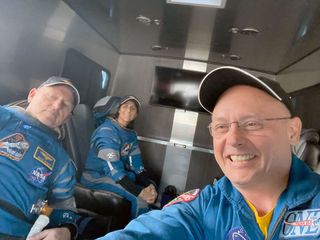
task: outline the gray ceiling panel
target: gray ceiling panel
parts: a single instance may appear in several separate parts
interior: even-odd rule
[[[195,6],[188,6],[168,4],[163,0],[63,0],[121,54],[126,54],[154,56],[205,61],[219,65],[228,64],[272,74],[277,74],[320,48],[320,0],[228,0],[224,9],[207,8]],[[202,52],[203,56],[199,55],[185,56],[187,49]],[[140,15],[145,16],[148,23],[141,23],[135,19]],[[243,30],[249,28],[257,29],[259,33],[254,35]],[[240,56],[240,60],[231,60],[236,55]],[[158,46],[157,50],[151,50],[154,45]]]

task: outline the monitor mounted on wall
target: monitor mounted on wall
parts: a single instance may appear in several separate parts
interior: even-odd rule
[[[150,104],[154,104],[172,107],[191,111],[202,112],[206,112],[201,106],[198,101],[198,89],[201,81],[206,74],[207,73],[186,70],[176,69],[164,67],[156,66],[155,71],[155,81],[153,85],[152,94],[150,100]]]

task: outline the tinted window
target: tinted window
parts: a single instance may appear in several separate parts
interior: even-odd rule
[[[63,67],[62,76],[71,79],[73,83],[79,91],[81,98],[81,103],[84,103],[88,105],[92,108],[97,101],[101,98],[105,96],[107,92],[108,82],[109,84],[110,75],[109,71],[102,66],[96,63],[90,59],[79,52],[73,49],[68,49]]]

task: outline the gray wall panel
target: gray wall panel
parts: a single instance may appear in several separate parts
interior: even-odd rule
[[[196,146],[209,149],[212,149],[212,138],[209,133],[208,128],[208,126],[211,121],[211,115],[203,113],[199,113],[198,118],[195,134],[193,143]]]
[[[149,173],[156,182],[158,183],[160,182],[163,166],[166,150],[167,146],[155,143],[146,142],[144,141],[140,141],[139,144],[145,168],[147,169]]]
[[[149,100],[151,95],[152,85],[154,81],[155,66],[169,66],[175,68],[181,68],[182,64],[182,61],[167,59],[163,59],[148,57],[126,55],[122,55],[120,58],[119,64],[115,78],[114,84],[112,86],[112,95],[119,95],[119,96],[131,94],[135,95],[141,100],[142,106],[142,110],[135,123],[135,128],[140,136],[151,137],[163,140],[169,140],[171,135],[172,123],[175,110],[174,108],[152,105],[149,104]]]
[[[66,51],[70,47],[74,48],[106,68],[110,70],[112,77],[115,73],[119,56],[109,45],[63,2],[58,0],[43,1],[39,0],[1,0],[0,17],[0,83],[1,87],[0,104],[4,104],[18,99],[25,98],[30,88],[35,86],[52,75],[59,75],[62,67]]]
[[[196,151],[192,151],[191,158],[189,166],[187,181],[186,185],[186,189],[189,189],[202,188],[211,183],[213,183],[214,179],[215,178],[219,178],[224,175],[223,174],[215,159],[213,154]]]

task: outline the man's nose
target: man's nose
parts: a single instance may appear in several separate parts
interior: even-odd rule
[[[53,104],[54,108],[57,109],[61,109],[62,107],[63,101],[59,99],[58,99],[54,101]]]
[[[226,135],[227,141],[230,145],[238,147],[238,146],[243,145],[243,144],[245,140],[244,132],[242,131],[241,127],[240,127],[238,122],[232,122],[231,124],[230,122],[229,130]]]

